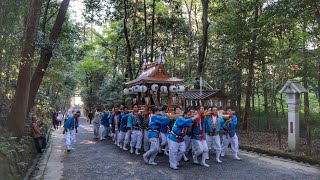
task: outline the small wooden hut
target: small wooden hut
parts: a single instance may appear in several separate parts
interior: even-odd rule
[[[230,103],[226,94],[221,91],[222,90],[216,89],[210,89],[202,90],[202,92],[201,93],[199,89],[193,89],[195,90],[191,90],[184,93],[179,93],[178,96],[180,104],[185,108],[188,107],[195,107],[200,105],[207,106],[216,106],[219,108],[227,109],[225,108],[230,105]]]

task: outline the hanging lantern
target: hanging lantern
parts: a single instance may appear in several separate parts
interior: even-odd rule
[[[129,90],[129,94],[132,94],[133,92],[133,88],[132,87],[127,90]]]
[[[136,92],[140,92],[140,86],[138,85],[134,86],[133,87],[133,92],[138,93]]]
[[[178,88],[178,92],[184,92],[185,91],[185,87],[183,85],[179,85]]]
[[[156,92],[157,90],[158,92],[159,86],[156,84],[152,84],[151,89],[151,90]]]
[[[129,94],[129,89],[127,88],[126,87],[123,91],[124,94],[127,95]]]
[[[143,86],[140,86],[140,92],[145,93],[147,91],[147,87],[145,85],[141,85]]]
[[[178,92],[178,87],[174,85],[171,85],[169,88],[170,92],[174,92],[172,93]]]
[[[167,86],[161,86],[160,89],[160,91],[164,93],[168,93],[168,91]]]

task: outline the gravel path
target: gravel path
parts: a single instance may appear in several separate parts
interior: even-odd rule
[[[162,155],[158,155],[156,159],[158,166],[152,166],[145,164],[141,156],[132,155],[127,151],[121,150],[108,139],[102,142],[93,139],[93,127],[85,120],[81,120],[79,131],[77,135],[77,141],[74,152],[68,153],[64,152],[62,161],[63,167],[62,179],[86,179],[90,180],[101,179],[151,179],[155,180],[174,179],[182,179],[186,180],[199,179],[263,179],[320,179],[320,168],[279,158],[270,157],[242,151],[239,156],[244,160],[236,161],[229,156],[221,158],[224,164],[218,164],[211,160],[207,161],[211,167],[207,168],[200,166],[194,165],[190,162],[182,162],[179,170],[173,170],[169,168],[168,156]],[[55,141],[60,143],[65,141]],[[65,147],[64,143],[60,146]],[[60,179],[59,175],[56,179]],[[50,169],[45,170],[50,172]],[[58,133],[59,131],[53,132]],[[210,156],[213,157],[212,153]],[[53,138],[55,137],[53,133]]]

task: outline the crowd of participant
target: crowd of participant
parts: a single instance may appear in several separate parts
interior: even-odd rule
[[[169,112],[166,104],[160,108],[155,106],[145,109],[139,109],[138,105],[134,104],[130,110],[125,106],[120,107],[116,106],[110,111],[106,110],[102,111],[99,107],[93,116],[94,138],[102,140],[109,136],[112,137],[112,141],[121,149],[126,151],[130,149],[130,153],[140,154],[142,150],[144,151],[143,158],[146,163],[152,165],[157,165],[155,159],[158,153],[163,153],[169,156],[170,169],[178,169],[180,160],[189,161],[186,155],[191,149],[192,155],[192,162],[206,167],[210,166],[205,162],[209,159],[209,150],[211,149],[216,152],[214,158],[217,163],[222,163],[219,156],[224,156],[230,143],[233,151],[233,158],[236,160],[241,160],[238,156],[239,147],[238,142],[238,138],[235,129],[237,122],[237,118],[232,110],[222,111],[218,111],[218,107],[207,107],[199,106],[196,111],[195,108],[189,108],[183,112],[180,107],[176,107],[173,112]],[[64,133],[67,132],[66,141],[68,152],[72,149],[72,145],[75,141],[75,133],[79,124],[77,118],[81,115],[78,111],[74,116],[69,118],[65,125],[65,129]]]

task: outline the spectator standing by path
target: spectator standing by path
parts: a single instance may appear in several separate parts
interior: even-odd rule
[[[91,124],[92,124],[92,120],[94,116],[94,115],[92,111],[90,111],[88,115],[88,116],[90,123]]]
[[[53,125],[55,130],[58,129],[57,123],[58,125],[57,119],[57,115],[56,111],[52,113],[52,119]]]
[[[58,125],[57,123],[58,127],[60,126],[61,128],[61,124],[63,123],[61,123],[63,119],[63,115],[61,111],[60,110],[57,117],[57,121]]]
[[[37,118],[38,117],[34,116],[32,118],[32,136],[35,142],[36,149],[38,153],[42,153],[42,150],[46,148],[46,139],[42,132],[41,132],[37,123]],[[41,143],[41,147],[40,145]]]

